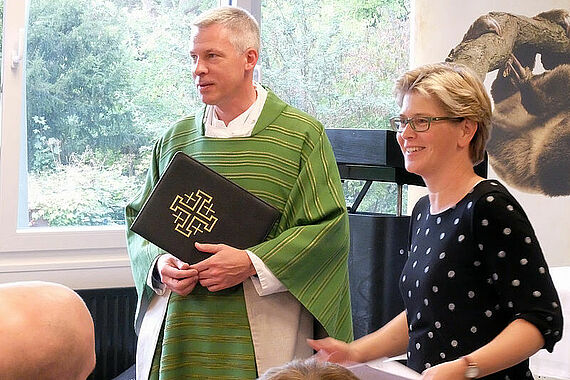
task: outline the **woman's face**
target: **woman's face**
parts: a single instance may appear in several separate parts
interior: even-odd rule
[[[423,132],[415,132],[408,123],[403,131],[397,133],[397,139],[403,154],[406,168],[409,172],[417,174],[427,179],[432,175],[445,172],[441,170],[453,163],[453,160],[457,160],[459,151],[458,142],[462,129],[457,127],[460,122],[447,120],[432,121],[428,130]],[[401,118],[454,116],[446,113],[438,101],[413,91],[404,96],[400,114]]]

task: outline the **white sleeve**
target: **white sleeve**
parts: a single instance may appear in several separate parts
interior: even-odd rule
[[[252,263],[256,269],[257,275],[251,276],[251,278],[256,290],[260,296],[263,296],[286,291],[289,290],[281,282],[269,269],[262,260],[258,257],[252,252],[248,250],[245,250],[249,256]]]
[[[158,259],[160,255],[155,258],[155,259],[151,265],[147,278],[146,284],[158,295],[161,296],[165,293],[166,289],[166,285],[163,284],[160,280],[153,277],[154,269],[156,267]]]

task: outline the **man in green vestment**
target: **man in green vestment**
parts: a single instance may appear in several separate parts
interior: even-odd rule
[[[312,117],[286,104],[271,91],[253,81],[253,71],[258,59],[260,41],[258,24],[247,11],[233,7],[219,7],[201,14],[193,23],[190,50],[193,77],[204,106],[194,116],[183,119],[170,128],[155,145],[145,187],[126,208],[126,220],[129,227],[174,154],[180,150],[195,158],[277,208],[282,214],[266,241],[244,250],[221,244],[196,244],[196,249],[212,254],[205,261],[192,265],[182,262],[127,229],[128,249],[139,300],[135,325],[139,335],[137,351],[137,379],[176,379],[189,378],[242,379],[255,378],[267,369],[297,358],[309,357],[313,352],[304,339],[312,337],[315,320],[330,336],[346,341],[352,340],[352,331],[347,262],[349,247],[348,217],[338,171],[331,147],[322,125]]]

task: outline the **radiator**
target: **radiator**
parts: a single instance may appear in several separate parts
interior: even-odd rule
[[[77,290],[78,294],[82,297],[91,313],[94,323],[95,333],[96,367],[87,380],[111,380],[133,365],[135,361],[136,339],[133,326],[137,298],[135,288],[120,288]]]

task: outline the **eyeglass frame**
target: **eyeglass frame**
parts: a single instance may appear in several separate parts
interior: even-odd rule
[[[433,121],[438,121],[451,120],[457,122],[463,121],[466,117],[457,117],[445,116],[437,117],[421,116],[417,116],[409,118],[404,118],[396,116],[389,119],[391,129],[396,132],[400,133],[404,131],[405,127],[408,125],[416,132],[424,132],[429,130]],[[427,127],[424,129],[418,130],[414,123],[414,119],[427,119]],[[400,121],[404,127],[401,129],[397,128],[395,125],[396,120],[400,120]]]

